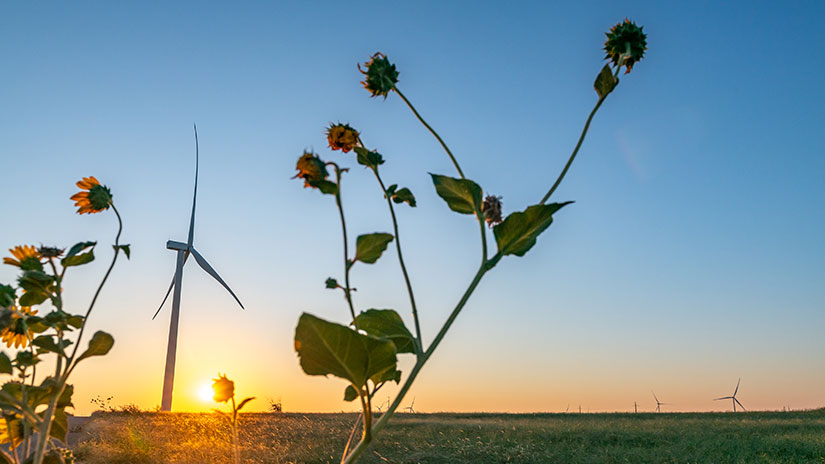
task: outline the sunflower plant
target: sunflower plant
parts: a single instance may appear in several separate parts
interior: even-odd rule
[[[229,416],[231,424],[233,452],[233,460],[234,464],[240,464],[241,459],[238,430],[238,416],[240,411],[246,404],[255,399],[254,397],[248,397],[237,403],[235,399],[235,386],[233,381],[227,378],[225,374],[219,374],[218,378],[213,380],[212,388],[214,393],[213,400],[218,403],[227,403],[231,408],[231,416]],[[223,413],[222,411],[215,410],[218,412]]]
[[[608,30],[604,48],[608,62],[597,75],[594,83],[597,99],[572,153],[555,181],[537,203],[505,216],[500,196],[487,192],[477,183],[466,176],[457,159],[439,134],[427,123],[398,86],[399,71],[386,55],[377,53],[359,69],[364,76],[363,87],[374,97],[387,97],[394,92],[439,143],[455,168],[458,177],[430,173],[436,192],[453,212],[474,217],[478,223],[481,256],[478,270],[433,340],[427,346],[422,336],[414,292],[403,257],[396,208],[416,207],[416,198],[409,188],[385,182],[381,175],[381,167],[385,162],[385,156],[366,145],[359,131],[347,124],[332,124],[326,131],[329,148],[345,153],[354,152],[355,162],[370,171],[386,201],[392,231],[361,234],[355,239],[355,250],[351,251],[342,198],[342,179],[349,169],[336,162],[323,160],[315,153],[305,151],[298,160],[296,177],[304,181],[304,187],[315,189],[334,198],[343,231],[343,281],[332,277],[326,280],[326,288],[342,292],[350,318],[344,323],[328,321],[307,313],[300,315],[293,342],[302,368],[307,375],[336,376],[348,383],[342,392],[344,401],[359,401],[362,411],[343,450],[342,463],[353,463],[359,458],[397,410],[421,370],[433,354],[485,275],[506,257],[524,255],[533,248],[538,238],[552,223],[556,212],[573,202],[548,202],[564,178],[577,155],[595,114],[619,82],[618,74],[623,67],[627,73],[642,59],[647,47],[645,34],[640,26],[626,19]],[[375,263],[392,243],[394,247],[402,277],[406,286],[413,328],[409,329],[400,314],[394,309],[357,309],[353,296],[351,269]],[[380,417],[373,414],[373,399],[382,387],[393,382],[401,385],[397,395]],[[398,356],[412,356],[415,362],[409,373],[402,373],[398,367]],[[362,431],[356,444],[353,439],[360,422]],[[496,248],[491,251],[488,241],[491,232]]]
[[[113,249],[113,257],[84,314],[67,313],[64,304],[63,287],[70,270],[94,262],[96,242],[84,241],[67,248],[51,246],[18,245],[9,250],[11,255],[2,261],[19,269],[16,285],[0,284],[0,340],[15,353],[0,352],[0,373],[10,376],[0,389],[0,444],[7,445],[0,448],[0,462],[34,464],[71,462],[71,454],[62,448],[68,432],[67,408],[72,406],[73,387],[67,380],[80,362],[89,358],[107,354],[115,341],[110,334],[99,330],[93,334],[85,349],[80,349],[89,316],[121,252],[129,258],[130,245],[120,243],[122,220],[114,204],[111,190],[93,177],[87,177],[76,183],[81,191],[72,196],[78,214],[93,214],[111,210],[116,214],[118,226]],[[38,369],[43,361],[49,361],[49,366]]]

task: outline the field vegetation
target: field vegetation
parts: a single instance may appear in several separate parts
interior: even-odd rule
[[[365,463],[682,463],[825,463],[825,409],[801,412],[585,414],[398,414],[362,457]],[[89,421],[74,430],[74,451],[79,463],[89,464],[192,463],[227,463],[232,461],[231,423],[220,414],[150,413],[98,413]],[[249,414],[240,415],[240,439],[242,463],[340,463],[340,450],[353,427],[358,414]]]

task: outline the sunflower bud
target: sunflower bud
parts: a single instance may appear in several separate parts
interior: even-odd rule
[[[502,222],[502,209],[501,196],[487,195],[483,201],[482,206],[482,212],[489,227],[491,227]]]
[[[643,27],[639,26],[627,19],[611,28],[609,32],[605,33],[607,38],[604,48],[606,55],[605,59],[611,60],[614,65],[619,67],[625,64],[626,68],[626,73],[630,73],[634,64],[642,59],[645,51],[647,50],[646,41],[646,34],[642,31]]]
[[[226,402],[234,397],[234,382],[230,380],[223,374],[219,374],[219,378],[213,380],[212,388],[214,392],[213,398],[215,402]]]
[[[364,64],[366,71],[362,69],[360,63],[358,66],[359,70],[365,75],[365,80],[361,82],[366,89],[371,93],[373,97],[381,95],[386,98],[389,92],[394,89],[395,85],[398,81],[398,72],[395,67],[386,57],[383,53],[376,52],[369,61]]]
[[[294,176],[305,180],[305,183],[304,187],[312,187],[317,188],[317,185],[326,179],[329,175],[324,162],[316,155],[314,153],[305,151],[299,159],[296,165],[296,169],[300,172]]]
[[[57,247],[53,247],[45,246],[41,245],[37,250],[43,258],[59,258],[63,254],[65,250]]]
[[[326,133],[329,145],[332,150],[342,150],[345,154],[355,148],[359,141],[359,132],[347,124],[339,124],[331,124]]]

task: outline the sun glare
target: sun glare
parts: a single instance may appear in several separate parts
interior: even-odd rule
[[[211,386],[211,383],[204,383],[198,391],[198,396],[202,401],[207,402],[212,402],[213,400],[214,393]]]

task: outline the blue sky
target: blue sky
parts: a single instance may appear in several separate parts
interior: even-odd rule
[[[288,410],[341,410],[341,381],[303,376],[292,348],[293,329],[302,310],[345,323],[348,313],[339,294],[322,289],[327,276],[342,277],[340,232],[334,202],[290,179],[303,148],[354,168],[343,180],[350,235],[392,229],[375,180],[349,156],[327,150],[323,130],[330,121],[348,122],[360,130],[366,144],[385,153],[384,180],[412,188],[420,206],[399,209],[401,236],[420,307],[425,343],[431,340],[474,273],[478,258],[477,227],[471,218],[451,213],[436,195],[426,172],[455,175],[448,158],[397,97],[369,98],[355,64],[384,51],[400,70],[399,86],[451,146],[467,175],[490,193],[503,196],[506,213],[539,201],[565,162],[596,96],[591,84],[603,63],[603,32],[625,16],[645,26],[650,50],[601,108],[575,165],[553,199],[573,200],[525,258],[506,258],[489,274],[411,392],[422,410],[546,411],[577,403],[593,410],[628,410],[634,401],[649,401],[651,388],[680,410],[721,409],[707,399],[728,392],[742,376],[741,400],[752,408],[823,406],[825,338],[825,143],[818,133],[825,124],[823,3],[797,1],[780,9],[767,2],[742,6],[712,2],[591,2],[561,6],[548,3],[410,2],[397,5],[322,3],[69,3],[0,5],[0,151],[7,202],[0,243],[4,249],[21,243],[70,244],[83,239],[111,242],[113,216],[77,217],[68,199],[79,177],[94,175],[113,189],[134,257],[118,267],[90,323],[115,335],[117,345],[109,357],[90,362],[75,374],[80,412],[96,394],[150,407],[159,402],[169,311],[150,321],[173,272],[174,254],[165,249],[165,240],[186,238],[193,171],[192,122],[199,124],[201,169],[196,245],[248,306],[239,311],[229,295],[190,262],[185,273],[176,404],[185,409],[208,408],[187,394],[221,371],[260,398],[281,396]],[[394,307],[412,324],[394,251],[375,264],[353,270],[357,307]],[[105,264],[102,259],[67,282],[68,296],[82,309]],[[14,280],[14,268],[4,266],[0,283]]]

